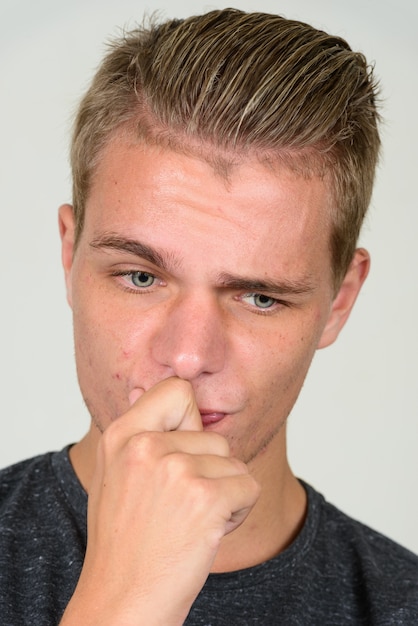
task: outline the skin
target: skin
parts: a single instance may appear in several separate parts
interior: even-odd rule
[[[74,468],[89,495],[89,539],[83,572],[62,623],[105,624],[138,624],[138,614],[149,624],[182,624],[209,571],[228,571],[253,565],[278,554],[292,541],[303,523],[306,505],[305,492],[293,475],[286,458],[285,422],[300,390],[316,349],[332,344],[343,327],[369,269],[367,252],[358,249],[338,294],[334,294],[329,248],[331,194],[325,179],[299,177],[286,169],[267,169],[255,158],[238,159],[226,178],[203,160],[150,145],[132,145],[117,136],[106,148],[95,173],[86,208],[85,226],[75,252],[72,208],[67,204],[60,208],[60,226],[68,299],[73,311],[77,368],[81,390],[93,419],[87,436],[70,451]]]

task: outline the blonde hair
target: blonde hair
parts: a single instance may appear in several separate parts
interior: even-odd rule
[[[112,43],[80,105],[75,123],[71,154],[73,177],[73,198],[77,241],[83,228],[85,207],[94,170],[103,149],[115,133],[124,126],[138,137],[175,146],[202,145],[220,152],[253,153],[272,161],[276,158],[305,175],[329,175],[334,199],[330,245],[336,287],[340,283],[353,256],[362,223],[370,201],[380,143],[378,131],[377,90],[372,71],[362,54],[353,52],[343,39],[329,35],[306,24],[274,15],[225,9],[182,20],[172,20],[159,24],[152,20],[149,25],[134,29]]]

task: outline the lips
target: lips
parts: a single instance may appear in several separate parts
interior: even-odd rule
[[[203,427],[209,426],[213,424],[216,424],[221,421],[225,418],[226,414],[222,412],[201,410],[200,412],[201,416],[202,422]]]

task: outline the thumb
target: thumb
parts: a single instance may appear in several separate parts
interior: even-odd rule
[[[132,420],[137,422],[138,432],[145,431],[167,431],[178,430],[199,431],[203,429],[200,415],[191,384],[187,381],[176,377],[170,377],[158,383],[147,391],[139,387],[132,390],[129,395],[130,408],[126,415]]]

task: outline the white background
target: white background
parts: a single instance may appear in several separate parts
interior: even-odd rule
[[[370,214],[361,240],[372,252],[373,268],[353,315],[336,345],[318,353],[299,401],[290,420],[290,456],[294,470],[344,510],[418,552],[418,413],[417,392],[418,224],[416,195],[418,127],[417,123],[418,71],[417,21],[418,11],[416,0],[256,0],[233,3],[236,8],[274,12],[308,22],[342,36],[375,63],[384,99],[384,152]],[[79,395],[74,369],[70,312],[66,304],[60,265],[56,210],[59,204],[70,199],[70,177],[67,156],[68,137],[72,113],[104,51],[103,40],[116,33],[116,26],[134,25],[146,11],[160,9],[164,17],[180,17],[228,5],[186,1],[80,0],[0,0],[0,148],[1,410],[0,465],[5,465],[30,455],[58,448],[83,436],[89,420]]]

